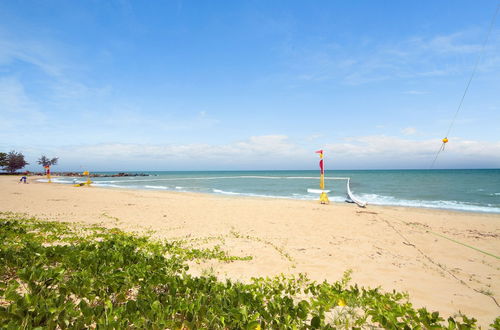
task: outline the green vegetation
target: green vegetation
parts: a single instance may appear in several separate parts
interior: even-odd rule
[[[3,152],[0,152],[0,167],[3,167],[7,165],[7,154]]]
[[[180,242],[162,242],[112,229],[93,226],[88,227],[65,223],[41,221],[12,214],[0,213],[0,328],[11,329],[44,327],[53,328],[87,328],[216,329],[323,329],[360,327],[465,329],[475,327],[475,319],[460,315],[445,321],[437,312],[429,312],[425,309],[414,309],[405,294],[394,292],[384,293],[377,289],[368,289],[349,284],[350,273],[346,272],[343,279],[334,283],[315,283],[300,275],[296,277],[257,278],[248,283],[218,280],[211,271],[198,278],[188,274],[187,261],[215,259],[224,262],[244,262],[250,258],[230,256],[219,247],[207,249],[187,248]]]
[[[25,161],[24,156],[21,152],[11,151],[7,154],[3,153],[0,153],[0,166],[2,166],[4,170],[10,173],[13,173],[29,164]]]

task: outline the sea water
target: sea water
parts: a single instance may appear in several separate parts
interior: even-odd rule
[[[380,170],[326,171],[326,189],[331,189],[330,200],[343,203],[346,199],[346,180],[335,178],[351,178],[350,185],[351,191],[357,198],[370,204],[405,206],[479,212],[500,213],[500,169],[483,169],[479,170]],[[141,172],[149,176],[111,177],[92,178],[95,186],[132,189],[190,192],[237,196],[313,200],[318,199],[318,195],[306,192],[308,188],[319,188],[319,171],[303,170],[305,171],[228,171],[164,172]],[[79,182],[84,182],[83,178],[60,177],[52,181],[71,184],[75,178]]]

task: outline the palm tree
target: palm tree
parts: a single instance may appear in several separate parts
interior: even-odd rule
[[[42,155],[38,160],[38,164],[42,165],[44,167],[49,167],[53,165],[56,165],[58,161],[58,157],[53,157],[55,158],[50,159],[44,155]]]

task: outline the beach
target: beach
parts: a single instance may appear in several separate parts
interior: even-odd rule
[[[211,273],[222,279],[226,277],[244,281],[252,277],[305,273],[313,280],[339,281],[345,271],[352,270],[352,282],[360,286],[379,287],[386,291],[398,290],[408,292],[413,305],[439,311],[445,317],[461,312],[478,319],[478,324],[486,328],[500,313],[500,308],[496,302],[500,300],[500,248],[500,214],[475,213],[388,206],[371,206],[360,208],[352,204],[333,203],[321,206],[317,201],[241,197],[179,192],[85,187],[37,182],[35,177],[29,177],[29,184],[18,184],[19,177],[3,175],[0,179],[0,212],[24,213],[44,220],[77,222],[115,227],[125,230],[149,234],[155,238],[185,240],[194,246],[217,246],[237,256],[253,256],[252,260],[227,263],[212,262],[203,264],[193,264],[190,271],[194,274]]]

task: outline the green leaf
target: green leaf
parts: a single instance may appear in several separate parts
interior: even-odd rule
[[[260,329],[260,323],[257,321],[253,321],[248,323],[246,329],[249,330],[256,330]]]
[[[302,300],[300,303],[299,301],[297,313],[298,317],[302,320],[304,320],[307,318],[309,311],[310,305],[306,300]]]
[[[311,326],[313,329],[317,329],[320,328],[321,324],[321,320],[319,316],[314,316],[311,320]]]
[[[157,312],[158,311],[161,309],[161,305],[160,301],[157,300],[155,301],[151,304],[151,308],[152,310]]]

